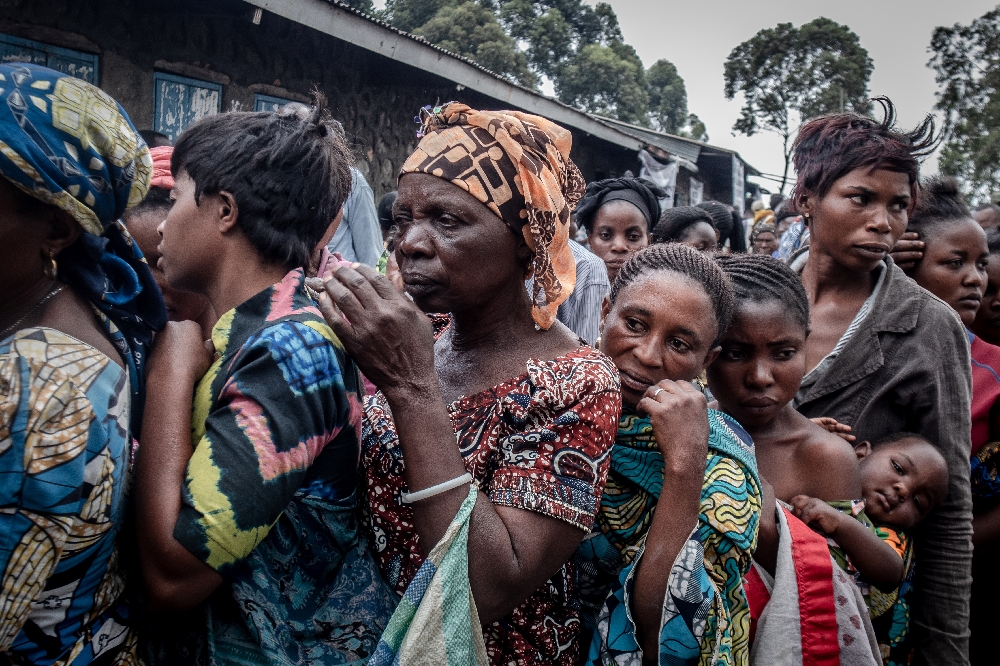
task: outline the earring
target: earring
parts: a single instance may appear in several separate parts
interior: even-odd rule
[[[53,253],[48,256],[49,264],[44,267],[43,271],[46,277],[54,282],[57,278],[58,272],[58,267]]]

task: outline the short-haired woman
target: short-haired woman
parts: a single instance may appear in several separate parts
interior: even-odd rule
[[[918,158],[934,148],[933,125],[929,118],[911,133],[894,128],[894,109],[887,99],[879,99],[885,114],[882,122],[850,113],[815,119],[802,126],[793,151],[798,180],[793,198],[796,209],[809,221],[811,244],[801,275],[809,299],[812,331],[806,343],[807,373],[795,400],[796,408],[808,417],[831,417],[851,427],[858,440],[874,441],[903,430],[920,434],[938,446],[950,467],[949,497],[928,516],[917,539],[914,617],[917,651],[930,664],[968,664],[968,638],[971,549],[971,501],[969,481],[970,418],[970,355],[965,330],[953,311],[905,276],[888,254],[905,230],[917,200]]]

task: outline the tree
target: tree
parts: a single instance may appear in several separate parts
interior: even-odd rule
[[[682,131],[688,120],[687,98],[685,85],[675,66],[665,59],[660,59],[645,72],[649,96],[649,110],[653,127],[660,131],[675,134]]]
[[[530,63],[534,70],[540,74],[554,80],[559,78],[562,68],[587,45],[610,46],[614,41],[623,42],[617,17],[609,4],[601,2],[592,7],[581,0],[483,0],[498,12],[502,24],[515,39],[525,44]]]
[[[645,85],[642,64],[632,47],[614,41],[610,46],[587,44],[561,68],[560,75],[555,81],[557,96],[565,103],[590,112],[609,116],[623,121],[646,125],[648,120],[649,95]]]
[[[965,183],[967,190],[974,198],[986,201],[1000,188],[1000,6],[975,20],[968,26],[937,27],[933,33],[930,48],[933,54],[929,64],[936,72],[936,79],[940,87],[936,108],[944,113],[945,140],[940,159],[940,171],[955,176]]]
[[[362,12],[373,16],[378,14],[377,10],[374,7],[372,0],[341,0],[346,4]]]
[[[398,28],[424,37],[434,44],[475,61],[526,86],[536,88],[541,78],[550,79],[560,100],[582,110],[707,141],[704,125],[688,110],[684,82],[673,65],[665,60],[658,61],[647,73],[635,50],[624,42],[615,12],[606,1],[591,6],[584,0],[388,0],[381,17]],[[371,0],[348,0],[353,3],[363,3]]]
[[[537,83],[536,75],[528,69],[528,60],[524,53],[517,49],[515,42],[507,33],[489,10],[473,1],[467,1],[460,4],[446,5],[437,10],[427,22],[415,29],[414,33],[422,36],[442,48],[469,58],[493,71],[507,76],[526,86],[534,88]]]
[[[850,110],[866,114],[869,108],[868,84],[874,65],[856,34],[846,26],[822,17],[796,28],[788,22],[771,29],[764,29],[732,50],[725,64],[725,96],[730,100],[742,92],[744,102],[739,119],[732,129],[750,137],[761,131],[772,131],[782,136],[785,161],[781,193],[787,184],[793,138],[799,122],[828,113]]]

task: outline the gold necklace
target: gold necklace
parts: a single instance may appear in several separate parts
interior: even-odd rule
[[[13,330],[16,331],[18,326],[24,322],[28,317],[36,311],[44,304],[56,295],[63,289],[62,284],[56,288],[52,289],[29,310],[12,324],[0,331],[0,339],[5,338],[9,332]]]

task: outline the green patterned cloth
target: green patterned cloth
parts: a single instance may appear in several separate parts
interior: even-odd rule
[[[721,412],[709,410],[709,443],[698,521],[673,564],[664,601],[660,632],[660,665],[701,664],[747,665],[750,617],[741,581],[749,569],[756,542],[761,505],[761,493],[752,440],[737,422]],[[622,416],[598,519],[599,528],[581,546],[575,557],[581,572],[582,595],[593,612],[595,599],[600,605],[597,618],[589,617],[594,633],[587,665],[639,666],[643,659],[629,610],[637,562],[640,557],[664,481],[663,461],[649,418],[626,412]]]

